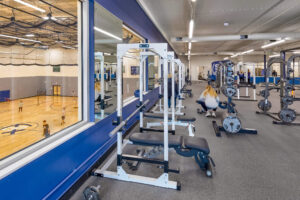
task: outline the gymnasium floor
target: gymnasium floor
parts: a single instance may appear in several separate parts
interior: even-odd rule
[[[44,96],[39,96],[37,97],[23,98],[23,112],[19,112],[18,109],[20,100],[16,100],[7,102],[1,102],[0,105],[0,159],[1,159],[34,143],[39,141],[44,138],[43,133],[43,120],[46,120],[50,128],[50,135],[77,122],[78,120],[78,116],[77,97]],[[61,125],[62,108],[66,106],[66,117],[65,124]]]
[[[182,187],[181,191],[160,188],[140,184],[117,181],[98,177],[90,177],[74,194],[71,199],[76,200],[84,199],[82,193],[85,187],[89,185],[101,185],[100,196],[102,200],[131,200],[135,199],[152,200],[156,199],[165,200],[179,200],[183,199],[196,200],[202,199],[207,200],[292,200],[299,199],[300,193],[299,187],[300,183],[300,150],[299,146],[300,140],[300,127],[292,126],[285,126],[273,125],[271,118],[261,115],[255,114],[257,102],[236,102],[240,117],[243,127],[258,129],[258,135],[227,135],[223,134],[221,138],[217,138],[214,133],[211,123],[212,119],[196,113],[196,107],[195,100],[199,97],[200,93],[205,87],[205,83],[195,83],[190,87],[193,89],[194,97],[185,99],[184,103],[187,107],[185,111],[188,116],[195,116],[197,120],[195,124],[197,136],[205,137],[208,141],[211,150],[211,154],[216,164],[213,178],[207,178],[192,158],[186,158],[178,156],[174,151],[170,150],[169,157],[171,168],[179,167],[181,171],[179,175],[171,174],[170,180],[180,180]],[[137,172],[129,172],[141,175],[156,177],[163,171],[154,165],[141,164]],[[273,107],[272,111],[278,111],[279,101],[273,100],[278,98],[278,93],[272,91],[270,99],[273,103]],[[136,146],[128,146],[125,149],[125,153],[135,154]],[[177,134],[187,134],[187,129],[179,128],[175,130]],[[217,110],[217,120],[219,124],[223,110]],[[115,169],[116,163],[114,162],[109,169]],[[294,106],[299,108],[300,102],[296,102]],[[295,95],[299,97],[299,92]],[[137,130],[137,126],[133,132]]]

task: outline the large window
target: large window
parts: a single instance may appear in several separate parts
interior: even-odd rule
[[[95,37],[95,69],[94,73],[95,103],[95,120],[99,121],[109,115],[116,111],[117,101],[116,69],[117,61],[117,43],[139,43],[145,41],[130,29],[125,26],[121,20],[112,14],[96,2],[95,1],[94,16],[95,25],[94,29]],[[139,58],[137,58],[138,52],[132,52],[128,53],[123,59],[123,95],[124,99],[134,96],[134,91],[139,89]]]
[[[49,0],[45,1],[31,0],[17,1],[9,0],[1,1],[0,10],[0,106],[0,160],[35,143],[53,135],[61,130],[74,124],[82,119],[82,115],[79,103],[81,96],[81,71],[80,60],[81,56],[78,49],[78,40],[80,34],[79,27],[80,1],[76,0]]]

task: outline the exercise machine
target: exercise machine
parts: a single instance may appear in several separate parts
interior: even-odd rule
[[[224,109],[227,109],[227,113],[223,116],[221,121],[223,126],[219,126],[216,121],[212,121],[212,123],[216,136],[219,137],[221,136],[221,132],[224,132],[232,134],[257,134],[257,130],[254,129],[242,128],[241,122],[237,115],[237,112],[235,108],[235,104],[234,104],[232,99],[235,94],[237,93],[237,89],[234,86],[234,63],[230,61],[226,61],[225,76],[225,84],[221,89],[222,93],[227,97],[227,102],[221,102],[219,106]]]
[[[147,44],[118,44],[117,47],[117,101],[117,122],[115,123],[116,127],[111,133],[111,137],[114,137],[117,133],[117,172],[107,170],[107,169],[115,158],[113,157],[100,169],[94,171],[94,175],[128,182],[132,182],[167,188],[180,190],[181,188],[180,182],[169,180],[169,173],[179,173],[179,170],[170,169],[168,157],[169,148],[174,148],[179,155],[190,157],[194,156],[201,169],[205,170],[207,175],[212,175],[211,170],[211,166],[212,160],[209,155],[210,151],[207,142],[204,138],[197,138],[198,140],[196,144],[193,139],[187,136],[169,136],[168,129],[168,104],[167,100],[168,90],[167,92],[168,85],[167,78],[168,80],[167,48],[168,48],[167,44],[159,43]],[[128,141],[123,139],[123,128],[129,120],[139,112],[140,112],[140,121],[142,118],[144,109],[149,100],[143,102],[143,93],[140,91],[139,106],[129,117],[124,120],[122,118],[122,77],[122,59],[126,52],[131,49],[137,49],[141,50],[146,49],[156,53],[161,57],[163,62],[164,92],[164,133],[160,135],[156,133],[135,133],[130,136]],[[141,162],[163,166],[163,173],[158,178],[154,177],[148,177],[131,174],[125,171],[122,165],[127,160]],[[163,146],[163,160],[157,159],[152,159],[136,156],[123,154],[123,148],[127,143],[131,143],[140,145]],[[142,61],[145,58],[140,59],[140,90],[142,92],[143,78],[143,66]],[[149,52],[150,51],[142,52],[140,53],[145,53]]]

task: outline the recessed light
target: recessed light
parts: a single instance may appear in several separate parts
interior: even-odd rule
[[[36,35],[32,34],[27,34],[24,36],[29,37],[34,37]]]
[[[229,26],[229,23],[228,22],[224,22],[224,26],[227,26],[225,27]]]

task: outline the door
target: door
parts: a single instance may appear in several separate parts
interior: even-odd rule
[[[61,86],[59,85],[53,85],[53,96],[61,96]]]

